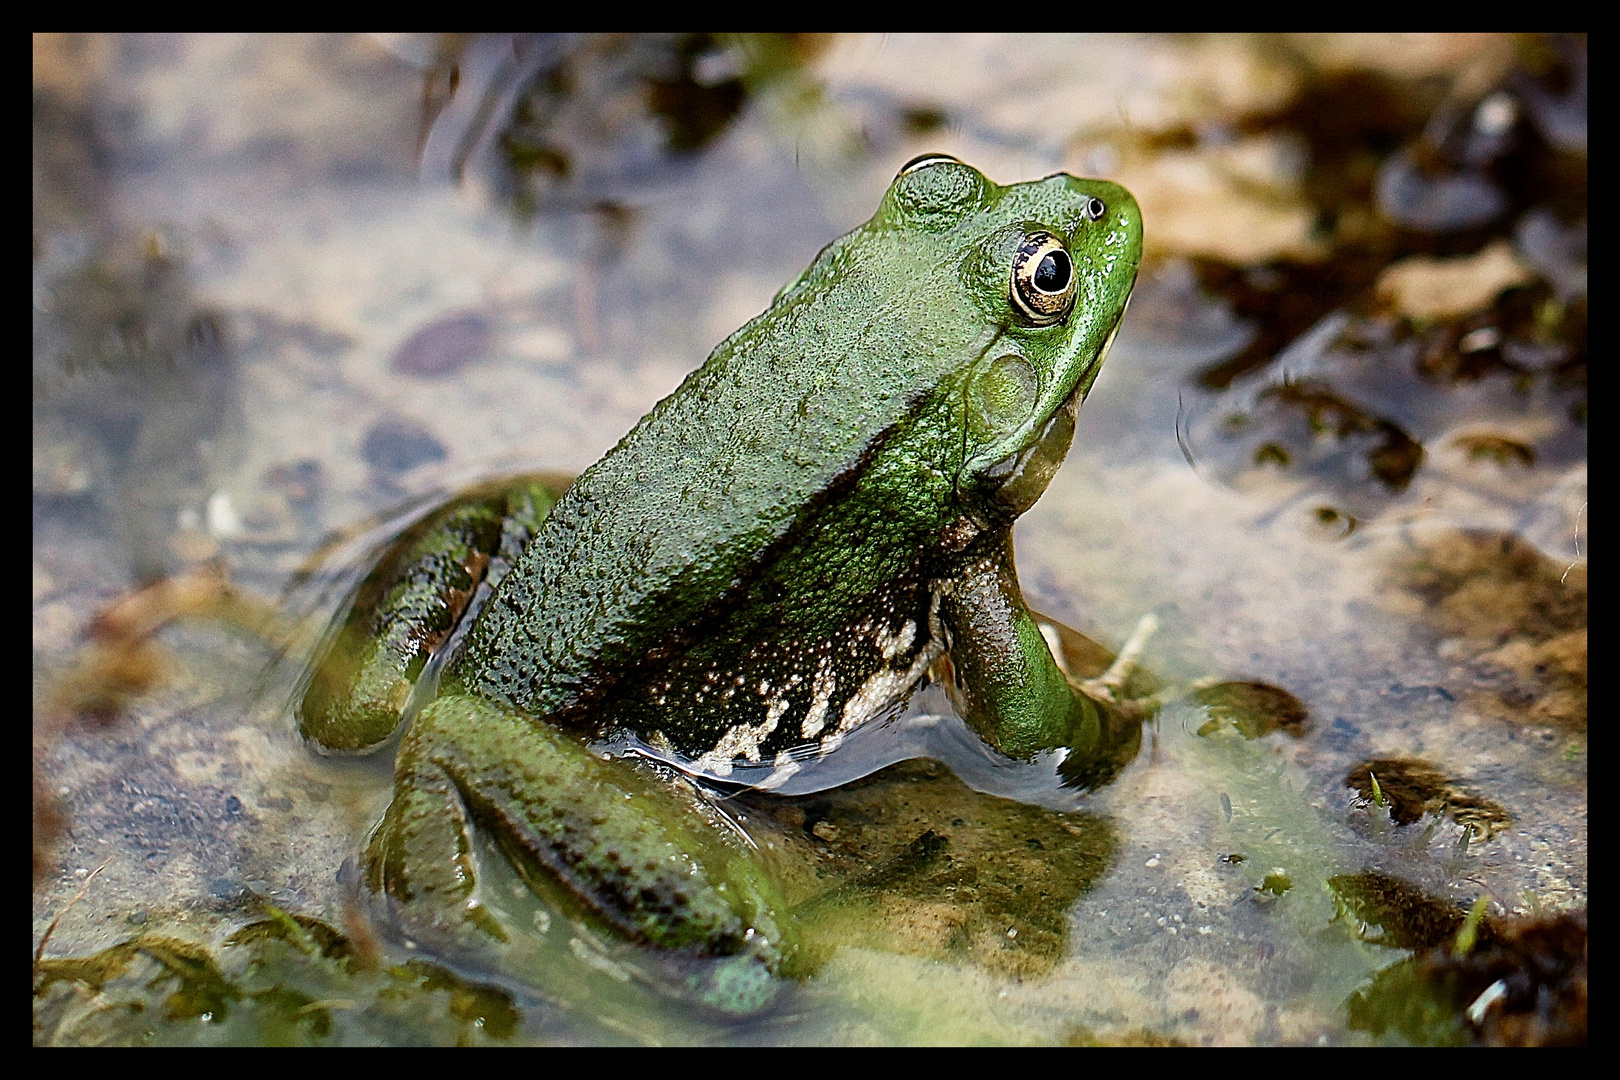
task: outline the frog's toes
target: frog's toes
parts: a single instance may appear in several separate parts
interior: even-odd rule
[[[705,966],[703,970],[690,974],[685,981],[687,990],[709,1007],[726,1014],[745,1016],[760,1012],[774,1000],[783,985],[782,980],[773,974],[765,957],[751,952],[745,952]]]
[[[1155,711],[1162,703],[1162,693],[1143,698],[1130,698],[1125,695],[1124,687],[1138,666],[1140,657],[1148,642],[1159,627],[1157,616],[1150,612],[1142,616],[1132,634],[1108,668],[1101,675],[1079,682],[1077,688],[1089,698],[1115,706],[1145,713]]]

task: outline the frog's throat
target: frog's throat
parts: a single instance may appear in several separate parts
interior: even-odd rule
[[[1029,417],[1018,427],[963,463],[957,482],[958,493],[965,494],[965,488],[977,485],[981,478],[997,481],[1021,472],[1035,449],[1044,441],[1060,414],[1067,412],[1071,422],[1096,379],[1114,343],[1131,299],[1129,294],[1094,359],[1081,379],[1067,392],[1057,380],[1038,401]]]

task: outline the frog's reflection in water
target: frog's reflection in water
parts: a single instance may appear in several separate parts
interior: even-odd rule
[[[940,960],[955,960],[1016,977],[1042,975],[1065,955],[1070,906],[1094,885],[1113,862],[1119,841],[1108,817],[1084,810],[1059,811],[972,790],[937,761],[913,758],[834,790],[786,798],[744,795],[732,800],[733,810],[770,865],[799,921],[807,965],[813,968],[839,947],[863,947]]]

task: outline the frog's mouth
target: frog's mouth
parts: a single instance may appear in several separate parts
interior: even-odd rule
[[[1114,343],[1129,303],[1129,296],[1089,368],[1061,400],[1041,400],[1029,420],[989,448],[965,462],[957,483],[958,496],[969,506],[982,508],[1009,521],[1023,513],[1040,497],[1072,445],[1078,411]],[[1053,397],[1062,392],[1060,383],[1049,392]]]

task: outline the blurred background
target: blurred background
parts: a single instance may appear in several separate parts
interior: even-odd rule
[[[1003,184],[1065,171],[1122,182],[1142,204],[1148,252],[1129,318],[1082,415],[1068,464],[1017,530],[1021,577],[1031,604],[1114,649],[1148,611],[1161,620],[1146,663],[1169,681],[1224,680],[1229,690],[1167,711],[1134,766],[1087,805],[1112,831],[1102,868],[1053,912],[1058,945],[1037,969],[999,967],[945,939],[849,953],[801,991],[792,1019],[721,1032],[662,1019],[647,1038],[788,1041],[1547,1042],[1584,1040],[1586,858],[1586,39],[1561,35],[907,36],[374,35],[300,37],[35,35],[33,73],[32,605],[36,791],[34,940],[51,956],[87,956],[158,926],[207,949],[270,907],[346,926],[340,873],[387,799],[387,765],[319,761],[292,734],[288,690],[354,564],[356,537],[434,494],[502,470],[585,468],[833,239],[869,216],[900,164],[928,150],[955,154]],[[146,694],[94,710],[59,706],[96,614],[156,583],[198,579],[231,581],[231,603],[157,600]],[[36,1041],[124,1040],[100,984],[38,975]],[[493,1037],[438,998],[444,1029],[291,1025],[294,1041]],[[634,1038],[517,1001],[503,1039]],[[1496,966],[1449,962],[1458,928],[1479,899]],[[195,1019],[145,1038],[253,1042],[265,1033]]]

